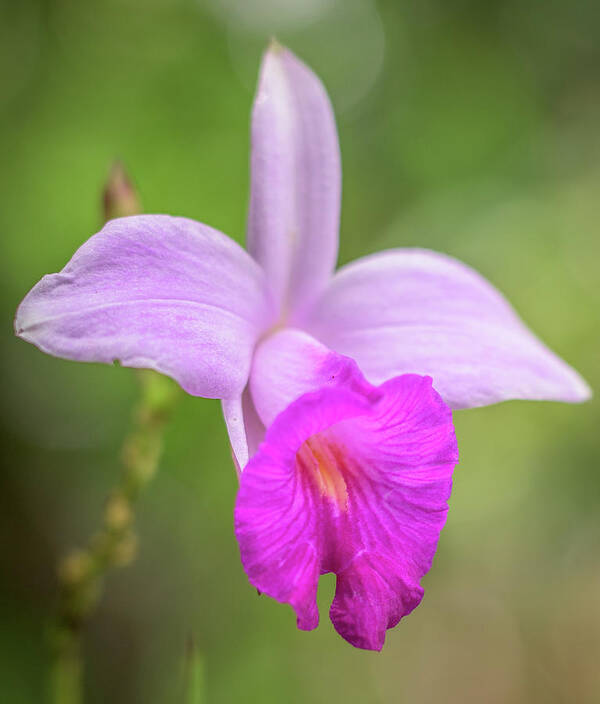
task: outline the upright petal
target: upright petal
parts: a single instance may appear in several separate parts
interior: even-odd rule
[[[252,116],[251,190],[248,221],[247,246],[250,253],[265,269],[271,286],[281,302],[282,314],[287,316],[313,298],[324,288],[335,266],[337,256],[341,181],[340,155],[333,112],[324,87],[312,71],[286,49],[274,43],[264,55]]]
[[[266,438],[243,472],[235,510],[235,525],[244,567],[254,587],[295,609],[300,629],[313,629],[318,623],[316,592],[319,575],[331,571],[337,575],[337,589],[330,613],[334,626],[343,637],[357,647],[380,650],[387,630],[417,606],[423,596],[420,579],[429,569],[446,516],[452,471],[458,457],[450,411],[432,387],[430,378],[411,375],[397,377],[376,388],[367,384],[352,360],[340,360],[347,368],[337,381],[302,396],[280,413],[267,431]]]
[[[173,377],[190,394],[214,398],[233,398],[241,393],[247,382],[253,346],[258,336],[272,323],[273,311],[263,272],[241,247],[220,232],[188,219],[156,215],[123,218],[111,221],[81,247],[60,273],[46,276],[29,292],[18,309],[15,324],[17,334],[49,354],[79,361],[111,363],[116,359],[126,366],[151,368]]]
[[[339,271],[304,322],[306,329],[331,348],[355,359],[369,380],[374,384],[406,372],[432,375],[436,388],[447,403],[456,408],[479,406],[509,399],[551,400],[577,402],[587,399],[590,394],[589,388],[580,376],[530,332],[500,293],[475,271],[450,257],[423,250],[395,250],[370,256],[352,263]]]

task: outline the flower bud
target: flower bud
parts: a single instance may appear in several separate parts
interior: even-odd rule
[[[124,530],[132,521],[132,510],[129,502],[122,493],[115,492],[108,500],[105,507],[104,518],[105,525],[108,530],[115,532]]]
[[[141,213],[141,205],[138,195],[123,166],[120,161],[115,161],[112,166],[110,173],[103,192],[103,216],[105,221],[120,217],[129,216]]]

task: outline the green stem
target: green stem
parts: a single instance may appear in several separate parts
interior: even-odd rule
[[[76,638],[70,645],[66,643],[60,649],[60,655],[55,658],[51,672],[50,687],[50,695],[51,701],[57,704],[79,704],[82,700],[82,662],[80,650],[80,644]]]
[[[179,388],[169,379],[149,370],[136,370],[140,384],[141,398],[135,411],[132,430],[124,443],[122,454],[122,472],[105,505],[101,528],[89,541],[85,548],[72,551],[59,564],[59,596],[57,613],[51,631],[51,642],[53,653],[53,664],[51,674],[51,703],[56,704],[83,704],[82,671],[82,637],[84,628],[100,597],[105,576],[111,569],[128,565],[135,558],[137,542],[133,524],[135,503],[141,492],[155,474],[162,451],[164,431],[171,414]]]
[[[206,692],[205,669],[204,659],[201,652],[192,639],[189,639],[187,648],[184,672],[184,687],[183,700],[182,704],[206,704]]]
[[[122,469],[119,480],[109,495],[104,510],[101,528],[89,541],[85,548],[72,551],[58,565],[59,590],[58,606],[50,632],[52,663],[50,682],[50,701],[54,704],[83,704],[83,671],[82,640],[84,628],[101,595],[104,578],[111,569],[129,564],[135,557],[137,541],[133,525],[135,503],[140,493],[156,473],[162,450],[164,430],[171,414],[178,388],[171,380],[149,370],[136,370],[140,386],[140,399],[134,414],[132,429],[123,446]],[[112,218],[139,214],[142,210],[137,193],[120,161],[112,165],[103,193],[103,220],[107,221]]]

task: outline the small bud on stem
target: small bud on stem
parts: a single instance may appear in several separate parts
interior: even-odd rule
[[[105,222],[111,219],[139,214],[141,211],[141,205],[138,195],[129,178],[124,168],[123,164],[119,161],[115,161],[112,166],[103,193],[103,213]]]

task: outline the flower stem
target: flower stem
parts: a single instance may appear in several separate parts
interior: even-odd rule
[[[121,472],[118,481],[110,492],[104,507],[101,527],[90,539],[85,548],[73,550],[60,561],[58,567],[58,605],[50,631],[50,643],[52,651],[52,664],[50,676],[50,701],[54,704],[83,704],[83,631],[101,596],[104,579],[110,570],[130,564],[136,555],[137,539],[134,529],[134,510],[137,499],[156,472],[162,451],[164,433],[180,388],[170,379],[150,370],[135,370],[139,384],[140,398],[133,415],[132,428],[124,443],[121,455]],[[104,194],[104,218],[132,214],[140,208],[137,197],[121,165],[114,164]]]
[[[185,662],[184,677],[184,691],[182,704],[206,704],[206,699],[205,662],[202,654],[194,642],[190,637],[188,643]]]
[[[101,527],[92,537],[85,548],[73,550],[61,560],[58,567],[59,595],[57,614],[51,633],[54,663],[51,678],[53,704],[78,704],[82,703],[82,636],[84,628],[100,597],[105,576],[111,569],[128,565],[135,558],[137,542],[133,524],[135,503],[140,493],[155,474],[162,451],[164,431],[179,391],[177,386],[169,379],[149,370],[136,370],[140,385],[141,397],[134,414],[133,427],[124,443],[122,453],[122,469],[119,480],[110,493],[104,508]]]

